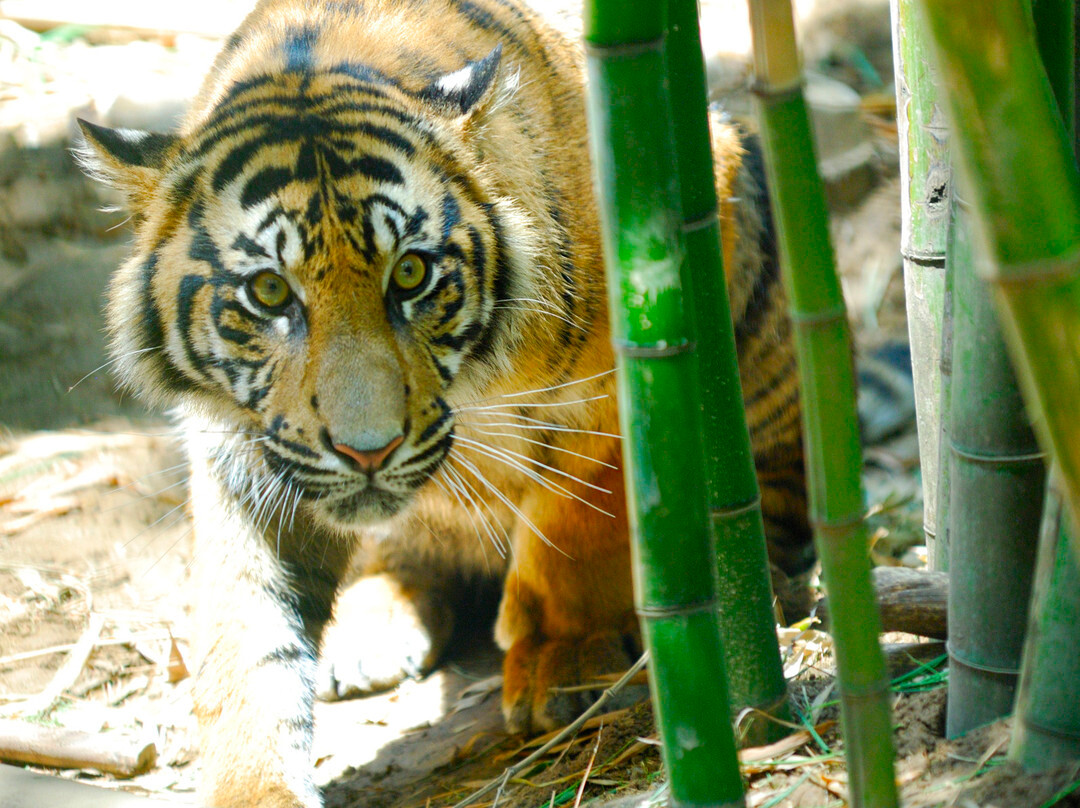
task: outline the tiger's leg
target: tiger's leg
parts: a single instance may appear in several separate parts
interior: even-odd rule
[[[320,808],[323,801],[312,780],[313,695],[319,634],[328,616],[336,586],[335,569],[342,565],[343,542],[310,541],[306,549],[315,559],[304,559],[293,536],[263,536],[252,527],[209,471],[206,464],[193,457],[192,504],[195,520],[195,572],[199,597],[195,611],[195,637],[198,662],[194,692],[195,711],[199,726],[202,773],[200,787],[200,804],[222,808],[257,805],[261,808]]]
[[[623,672],[640,655],[640,639],[633,607],[628,536],[620,470],[611,470],[596,482],[614,492],[615,519],[597,512],[583,504],[541,489],[525,498],[521,504],[523,513],[550,542],[550,546],[524,523],[518,525],[513,559],[505,585],[496,626],[496,640],[508,652],[504,662],[503,709],[510,731],[531,732],[551,729],[569,722],[597,697],[598,692],[558,692],[552,688],[583,683],[603,674]],[[642,687],[624,691],[626,703],[645,696]]]
[[[335,603],[333,619],[324,632],[317,683],[317,696],[325,701],[363,695],[392,687],[405,679],[427,674],[438,664],[457,626],[482,625],[490,631],[491,608],[484,608],[505,572],[506,561],[502,554],[451,504],[436,496],[418,502],[410,519],[400,521],[391,529],[369,537]],[[487,525],[492,532],[505,530],[501,521]],[[491,509],[491,520],[499,511]]]
[[[316,691],[319,698],[330,701],[368,694],[391,688],[407,678],[416,678],[431,671],[443,653],[453,631],[455,614],[451,604],[452,593],[411,570],[388,570],[376,568],[366,570],[365,574],[343,589],[334,608],[333,621],[327,626],[321,649]]]

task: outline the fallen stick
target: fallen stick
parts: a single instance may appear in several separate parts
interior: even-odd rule
[[[0,720],[0,760],[63,769],[94,769],[123,778],[132,777],[147,771],[155,765],[157,757],[156,745],[152,742],[140,742],[128,736],[109,732],[95,734],[13,720]]]
[[[903,675],[941,656],[946,654],[946,642],[933,640],[920,643],[916,642],[908,643],[883,643],[882,648],[890,680]]]
[[[943,572],[911,569],[900,567],[878,567],[872,570],[874,584],[883,630],[903,632],[939,639],[947,639],[947,618],[948,574]],[[827,598],[819,602],[817,614],[827,631],[829,622]]]
[[[0,764],[0,808],[39,808],[57,806],[71,806],[75,808],[176,808],[176,803],[163,801],[75,782],[6,765]]]

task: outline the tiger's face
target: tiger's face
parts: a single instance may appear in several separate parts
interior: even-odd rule
[[[485,193],[473,178],[474,167],[463,160],[462,121],[489,90],[499,57],[498,48],[487,59],[470,64],[451,81],[412,94],[347,71],[269,75],[233,87],[190,134],[179,138],[83,125],[99,166],[130,193],[137,220],[137,251],[112,281],[109,315],[114,350],[125,383],[161,403],[184,403],[243,433],[238,445],[261,462],[265,476],[326,522],[340,528],[382,520],[397,514],[441,464],[453,440],[453,399],[474,393],[495,364],[494,346],[507,335],[495,302],[513,292],[504,231],[510,226],[503,203]],[[453,106],[464,92],[471,101],[465,112]]]

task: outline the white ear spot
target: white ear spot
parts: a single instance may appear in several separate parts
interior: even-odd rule
[[[429,85],[419,92],[419,97],[431,103],[439,110],[457,117],[468,115],[476,109],[487,99],[495,84],[495,80],[501,59],[502,47],[500,43],[488,55],[476,61],[470,61],[463,67],[433,79]]]
[[[436,85],[444,94],[449,95],[460,93],[466,89],[470,84],[473,78],[475,71],[475,65],[470,64],[465,67],[441,77],[436,81]]]
[[[150,137],[151,133],[147,131],[124,128],[118,128],[114,130],[118,136],[128,143],[135,145],[140,143]]]

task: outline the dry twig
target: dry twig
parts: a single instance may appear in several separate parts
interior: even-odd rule
[[[604,706],[636,676],[647,665],[648,655],[647,651],[639,659],[616,683],[602,693],[599,699],[573,722],[565,727],[546,743],[522,761],[505,770],[503,774],[482,788],[455,804],[452,808],[464,808],[494,790],[501,790],[507,782],[530,767],[557,744],[582,728],[587,721],[602,710]]]
[[[67,659],[44,690],[40,693],[18,706],[20,712],[31,715],[50,711],[57,699],[69,688],[74,685],[94,648],[98,643],[105,622],[103,614],[91,613],[87,628],[72,648]]]

